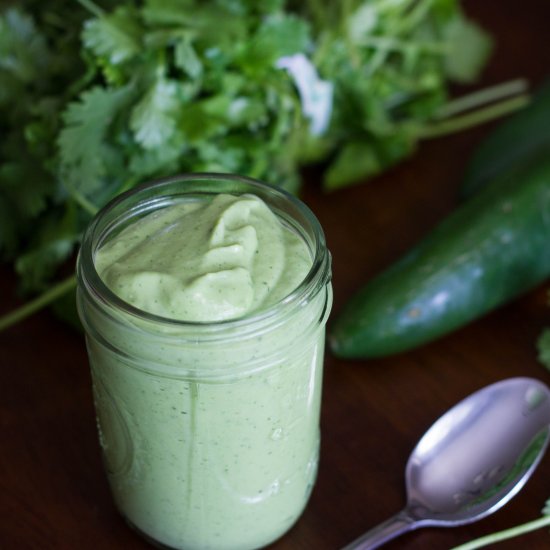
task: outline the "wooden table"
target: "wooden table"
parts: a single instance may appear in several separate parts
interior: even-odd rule
[[[335,550],[401,508],[404,502],[403,468],[415,442],[441,413],[472,391],[503,378],[519,375],[534,376],[550,384],[550,374],[537,362],[535,342],[543,326],[550,323],[545,286],[440,341],[398,356],[372,361],[342,361],[327,354],[322,415],[322,454],[318,481],[308,508],[296,526],[273,549]],[[0,424],[1,428],[0,479],[0,549],[145,549],[149,546],[130,530],[114,509],[104,477],[97,440],[87,360],[82,337],[46,312],[41,313],[0,335]],[[374,181],[327,196],[310,180],[303,197],[322,222],[333,257],[335,302],[334,314],[360,285],[400,255],[456,205],[456,192],[466,158],[491,126],[423,144],[414,158]],[[518,2],[506,0],[469,1],[465,5],[466,10],[494,34],[498,46],[481,84],[494,83],[524,75],[537,85],[550,70],[547,34],[550,17],[550,4],[545,0]],[[386,548],[443,549],[495,530],[538,517],[546,499],[550,496],[550,456],[546,458],[522,492],[503,509],[479,523],[452,530],[423,529],[390,543]],[[5,268],[0,273],[2,312],[17,306],[14,277]],[[498,548],[550,548],[550,536],[546,529]]]

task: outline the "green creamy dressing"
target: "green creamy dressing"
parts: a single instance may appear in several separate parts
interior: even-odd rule
[[[330,307],[330,284],[271,328],[241,337],[238,324],[226,330],[237,332],[230,345],[217,340],[172,338],[167,345],[147,331],[145,322],[123,313],[94,320],[94,309],[88,313],[103,337],[87,337],[100,439],[112,491],[118,508],[131,524],[154,540],[176,549],[250,549],[264,546],[281,536],[296,521],[305,506],[316,476],[319,446],[319,419],[326,312]],[[257,196],[219,194],[212,199],[188,200],[162,208],[135,221],[111,238],[96,252],[95,267],[106,285],[122,299],[140,309],[166,318],[205,322],[239,318],[277,304],[300,284],[312,266],[312,254],[306,242],[286,225]],[[226,373],[218,378],[209,375],[213,368]]]
[[[128,227],[99,250],[95,258],[96,269],[108,287],[124,300],[140,309],[163,317],[180,320],[206,322],[233,319],[277,303],[299,285],[311,267],[311,256],[305,243],[299,236],[287,229],[261,199],[252,195],[234,196],[220,193],[211,201],[186,201],[154,212]]]

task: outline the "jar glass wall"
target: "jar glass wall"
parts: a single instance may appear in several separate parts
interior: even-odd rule
[[[85,330],[94,391],[100,441],[110,485],[117,507],[131,525],[157,543],[176,549],[244,549],[261,547],[280,537],[297,520],[306,504],[316,476],[319,447],[319,421],[325,324],[331,307],[330,260],[321,228],[312,213],[299,200],[275,188],[238,176],[203,174],[176,177],[141,186],[117,198],[99,213],[86,231],[78,260],[78,308]],[[303,238],[312,256],[312,267],[303,282],[279,303],[237,319],[210,323],[176,321],[145,312],[121,300],[103,283],[93,264],[97,249],[139,218],[175,203],[206,198],[218,193],[253,194],[261,198],[287,227]]]

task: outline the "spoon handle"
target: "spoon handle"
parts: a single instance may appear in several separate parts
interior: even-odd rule
[[[415,521],[407,512],[407,510],[403,510],[390,518],[371,529],[341,550],[372,550],[380,546],[415,527]]]

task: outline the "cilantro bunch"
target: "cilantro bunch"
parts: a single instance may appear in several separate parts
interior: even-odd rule
[[[449,81],[473,82],[492,50],[488,36],[463,15],[458,0],[309,0],[305,2],[278,0],[123,0],[51,0],[23,0],[0,13],[0,255],[14,264],[24,291],[44,292],[36,301],[0,321],[0,330],[74,287],[74,276],[51,288],[51,280],[74,251],[82,231],[95,212],[111,198],[145,180],[173,173],[206,171],[241,173],[299,192],[301,167],[314,161],[325,165],[324,187],[333,189],[374,176],[411,154],[420,139],[459,129],[518,106],[516,97],[461,118],[461,110],[518,92],[517,87],[495,90],[451,103],[448,98]],[[309,73],[289,69],[299,58]]]

